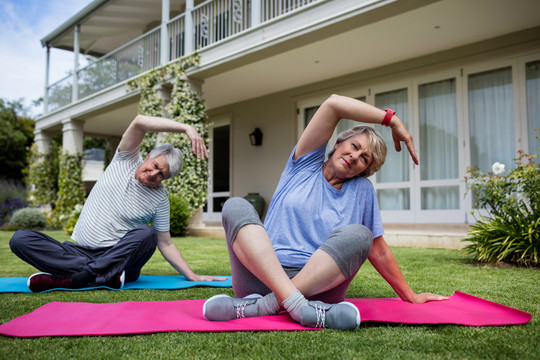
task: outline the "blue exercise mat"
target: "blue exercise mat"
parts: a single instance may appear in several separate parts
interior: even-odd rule
[[[228,280],[222,281],[205,281],[195,282],[187,280],[184,276],[149,276],[141,275],[137,281],[126,283],[124,289],[166,289],[171,290],[188,288],[200,286],[213,287],[232,287],[232,276],[226,276]],[[0,277],[0,293],[32,293],[27,286],[27,277]],[[77,289],[51,289],[42,292],[48,292],[57,290],[68,291],[78,291],[98,289],[103,288],[113,290],[121,290],[102,286],[98,286],[94,287],[90,287]]]

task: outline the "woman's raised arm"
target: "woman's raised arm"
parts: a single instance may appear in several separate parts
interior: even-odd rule
[[[309,152],[325,144],[330,138],[340,119],[348,119],[364,123],[373,124],[381,124],[385,118],[386,112],[371,105],[356,99],[344,96],[336,95],[331,95],[319,108],[304,131],[297,145],[294,160]],[[418,160],[414,146],[413,139],[409,132],[397,116],[393,114],[388,125],[392,130],[392,135],[396,151],[401,151],[401,140],[405,143],[413,161],[418,165]]]

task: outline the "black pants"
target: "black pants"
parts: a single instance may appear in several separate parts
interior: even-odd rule
[[[115,276],[125,270],[126,281],[134,281],[138,279],[141,269],[154,253],[157,245],[157,233],[153,228],[147,225],[142,225],[130,230],[115,246],[94,249],[81,246],[69,241],[60,242],[41,232],[26,229],[18,230],[12,237],[10,241],[10,247],[13,253],[23,260],[41,271],[57,275],[69,275],[83,271],[87,271],[95,275],[97,284],[104,283],[110,280]]]

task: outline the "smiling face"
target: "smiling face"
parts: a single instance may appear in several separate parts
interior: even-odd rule
[[[335,151],[332,156],[328,161],[329,165],[331,165],[334,171],[334,175],[333,177],[344,180],[360,175],[367,169],[373,160],[372,150],[370,145],[368,136],[365,134],[357,134],[335,145]]]
[[[136,169],[135,174],[135,179],[141,183],[147,186],[152,187],[157,187],[164,179],[168,178],[169,172],[169,166],[165,155],[160,155],[153,158],[151,160],[147,154],[145,161]]]

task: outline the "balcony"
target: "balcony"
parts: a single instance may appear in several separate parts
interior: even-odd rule
[[[207,0],[191,8],[187,7],[184,12],[99,58],[83,68],[74,70],[70,75],[46,87],[44,114],[46,114],[101,91],[186,55],[206,49],[255,27],[294,13],[323,0]],[[73,45],[74,53],[77,46]]]

